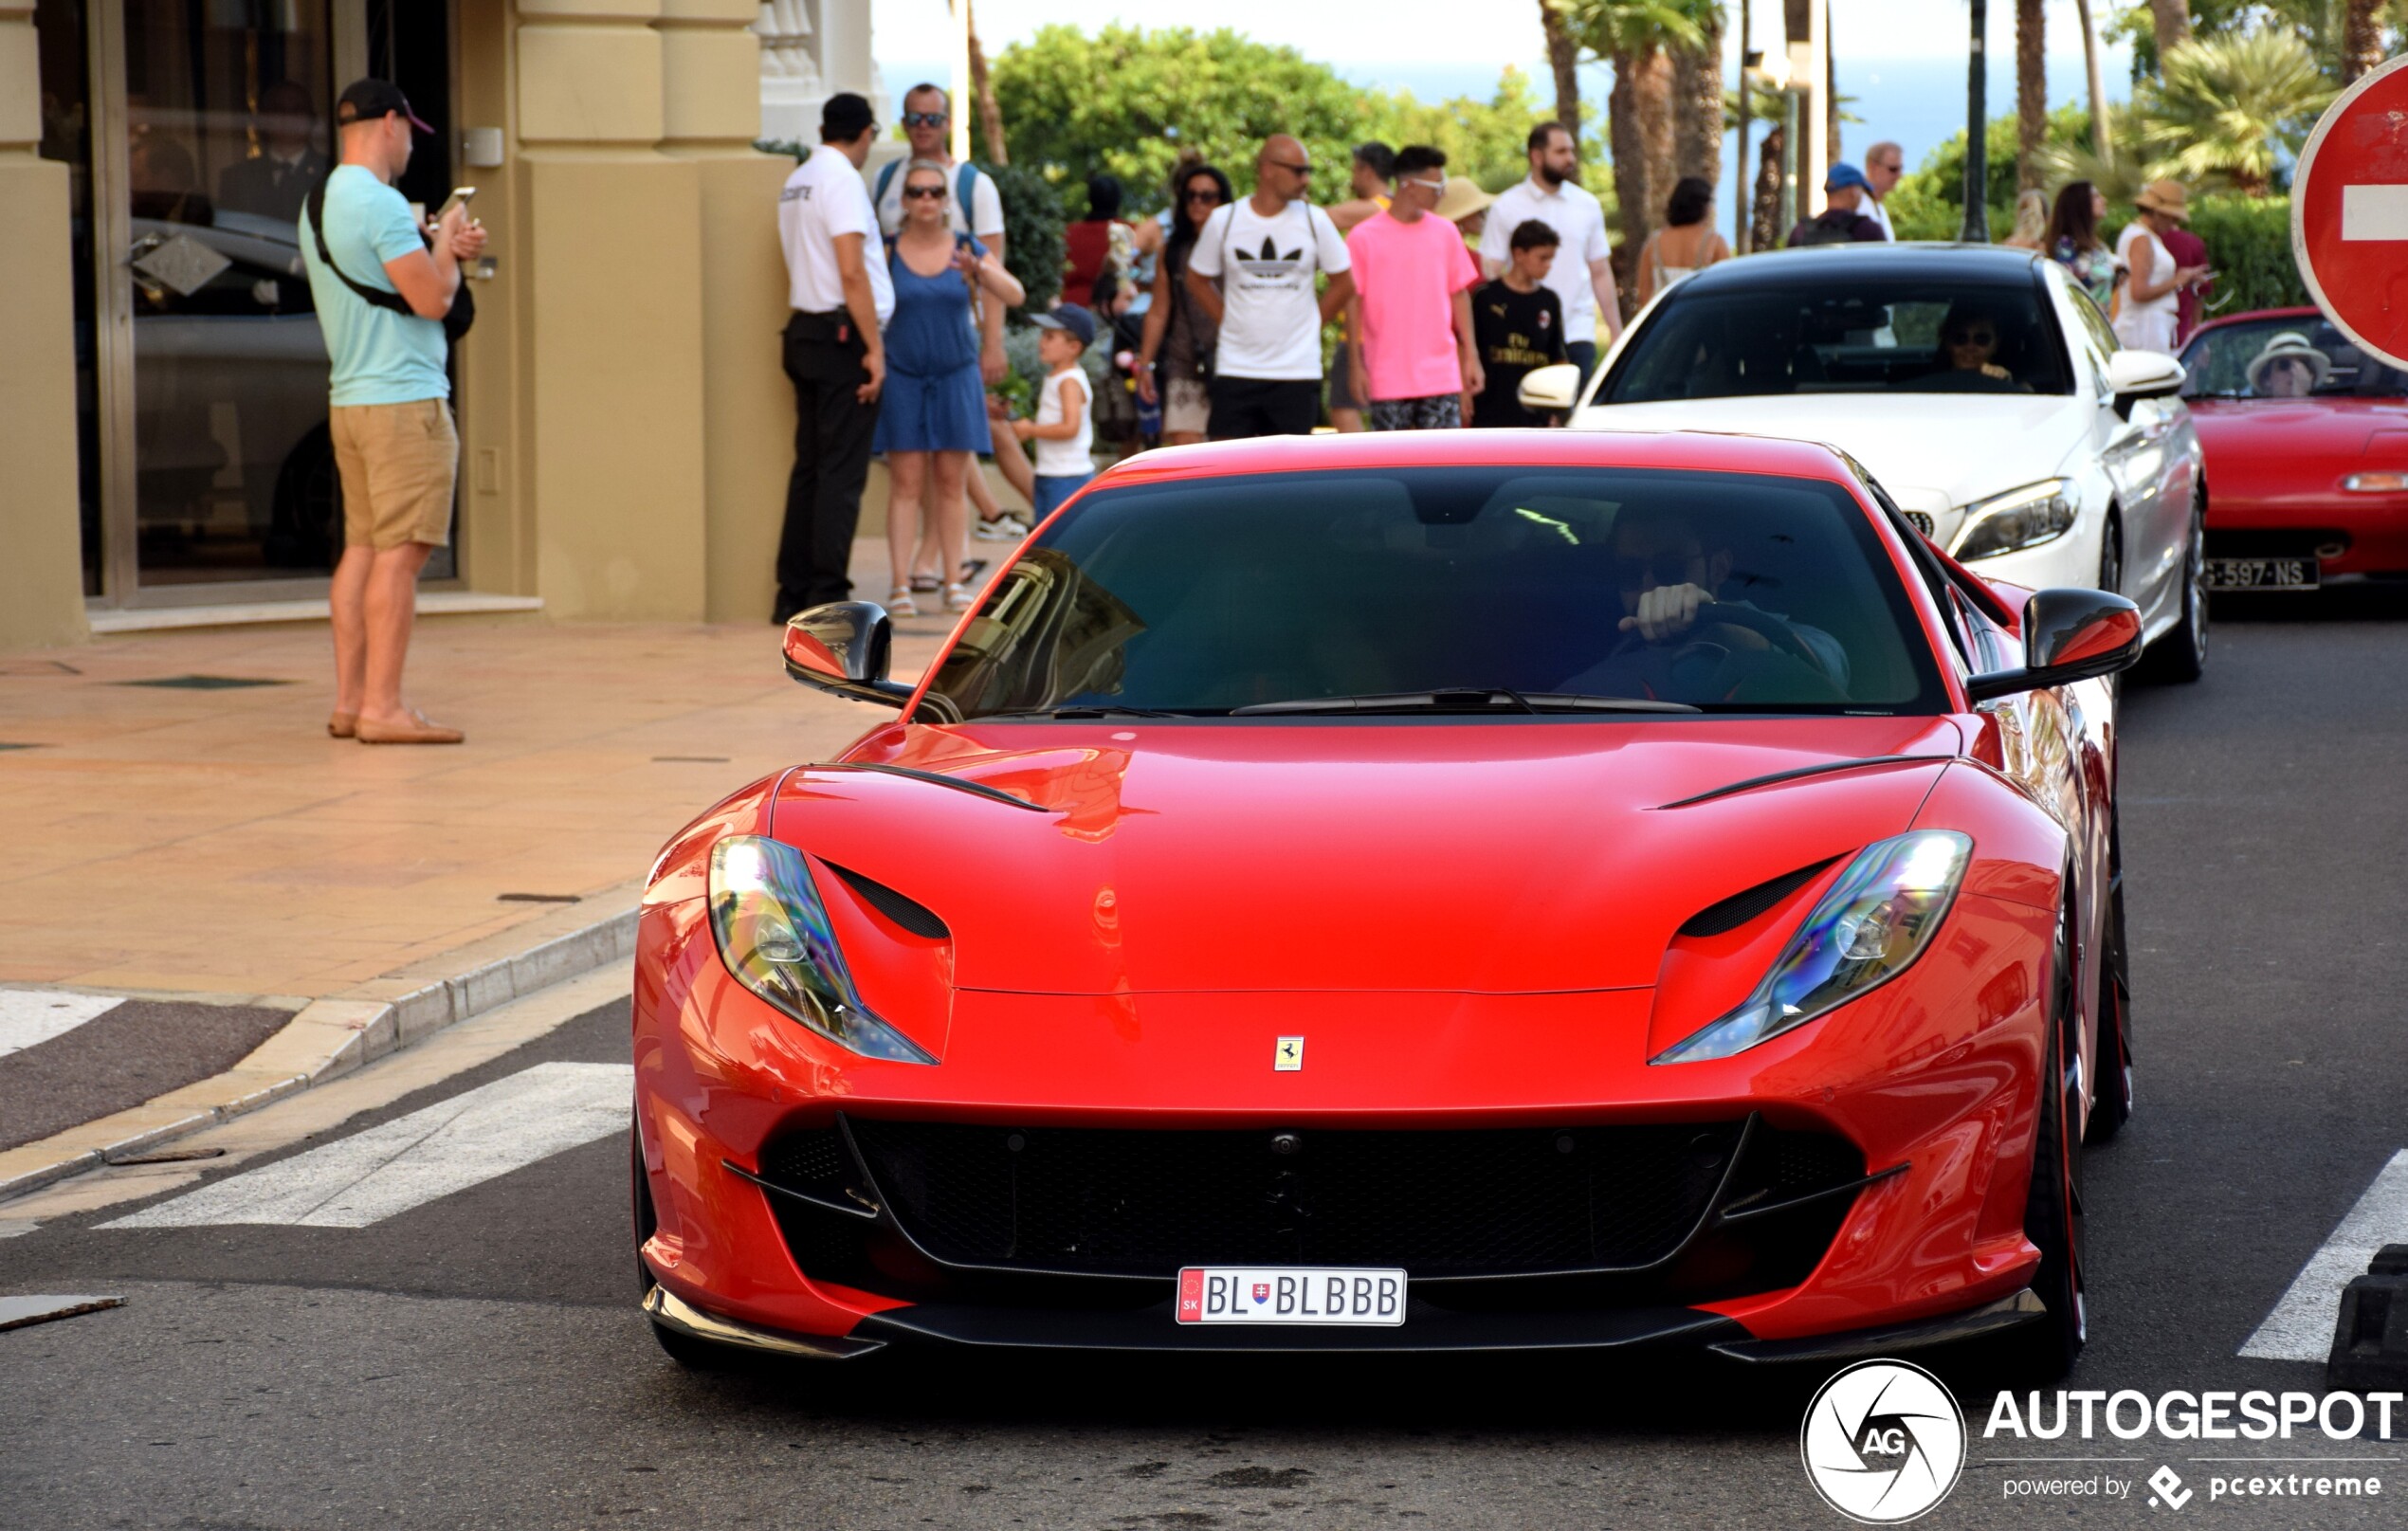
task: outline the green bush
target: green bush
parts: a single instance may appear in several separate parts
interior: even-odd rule
[[[1007,266],[1026,290],[1026,308],[1041,311],[1049,307],[1060,293],[1064,267],[1066,210],[1058,193],[1045,178],[1020,167],[976,161],[979,169],[994,179],[1004,213]]]
[[[2206,245],[2216,278],[2209,295],[2216,315],[2305,304],[2310,301],[2293,258],[2290,237],[2290,203],[2289,197],[2218,195],[2200,198],[2193,206],[2191,228]]]

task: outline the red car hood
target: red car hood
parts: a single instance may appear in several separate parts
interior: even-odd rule
[[[2325,500],[2334,492],[2341,477],[2362,466],[2374,437],[2394,433],[2381,443],[2382,466],[2408,468],[2408,401],[2339,397],[2304,400],[2192,400],[2189,407],[2205,454],[2212,504],[2299,498]]]
[[[1961,736],[1946,719],[1868,718],[1397,724],[891,726],[866,738],[848,758],[950,774],[1041,804],[1042,814],[894,774],[798,768],[779,787],[773,832],[821,860],[885,884],[936,912],[953,932],[953,979],[958,989],[1083,994],[1218,991],[1431,991],[1529,993],[1651,986],[1675,930],[1699,909],[1770,879],[1904,830]],[[1841,761],[1902,755],[1935,756],[1935,763],[1821,775],[1677,809],[1666,805],[1755,776]]]

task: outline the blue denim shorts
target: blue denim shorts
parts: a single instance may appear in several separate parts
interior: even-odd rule
[[[1040,520],[1050,514],[1094,478],[1094,473],[1075,475],[1038,475],[1034,477],[1033,515]]]

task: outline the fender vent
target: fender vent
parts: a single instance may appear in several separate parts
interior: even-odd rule
[[[1710,905],[1692,916],[1677,932],[1683,937],[1710,937],[1724,934],[1752,921],[1798,889],[1838,859],[1833,856],[1770,880]]]
[[[934,911],[892,888],[830,861],[828,866],[850,887],[881,914],[909,933],[928,939],[950,940],[950,929]]]

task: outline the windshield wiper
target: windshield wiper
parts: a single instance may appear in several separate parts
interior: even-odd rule
[[[1553,710],[1655,712],[1695,714],[1704,709],[1686,703],[1650,699],[1596,696],[1573,693],[1525,693],[1511,688],[1491,686],[1302,699],[1253,704],[1231,709],[1230,716],[1330,714],[1428,710],[1480,710],[1503,704],[1531,714]]]

